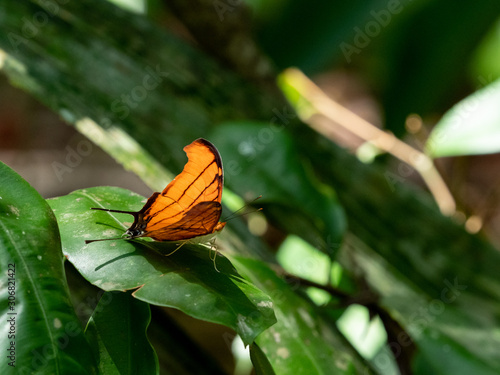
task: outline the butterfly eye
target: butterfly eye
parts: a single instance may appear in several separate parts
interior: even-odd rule
[[[139,237],[143,232],[143,230],[141,229],[130,229],[126,231],[125,235],[130,238]]]

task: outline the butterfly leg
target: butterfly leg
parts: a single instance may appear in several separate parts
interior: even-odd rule
[[[181,248],[187,241],[182,241],[180,245],[178,247],[168,254],[164,255],[166,256],[169,256],[173,254]]]
[[[217,247],[215,244],[215,238],[211,239],[208,243],[210,247],[210,254],[209,256],[211,260],[212,260],[214,265],[214,269],[218,272],[220,272],[217,268],[216,263],[216,259],[218,252]],[[211,255],[211,254],[213,250],[214,254],[213,259]]]

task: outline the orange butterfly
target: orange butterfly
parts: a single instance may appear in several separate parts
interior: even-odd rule
[[[155,192],[140,211],[136,212],[97,208],[92,209],[105,211],[130,214],[134,216],[134,223],[125,233],[123,237],[129,239],[140,237],[150,237],[158,241],[180,241],[185,242],[196,237],[211,237],[224,228],[226,222],[219,222],[222,209],[221,200],[223,185],[223,173],[222,162],[219,152],[212,143],[204,139],[200,138],[183,148],[189,159],[182,172],[171,181],[161,193]],[[84,241],[88,243],[101,240]]]

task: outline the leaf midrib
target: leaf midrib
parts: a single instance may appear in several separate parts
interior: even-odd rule
[[[34,292],[36,299],[41,307],[41,312],[50,341],[50,345],[52,346],[52,349],[56,356],[55,360],[56,370],[56,374],[61,374],[59,365],[60,357],[59,351],[58,351],[54,341],[54,336],[50,328],[47,314],[46,313],[46,307],[44,303],[40,293],[33,278],[29,268],[21,250],[19,248],[16,241],[12,237],[10,232],[5,225],[1,219],[0,221],[0,225],[10,241],[11,242],[19,260],[20,260],[24,269],[30,284]]]

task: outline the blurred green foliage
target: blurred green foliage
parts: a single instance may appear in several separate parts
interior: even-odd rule
[[[411,113],[417,113],[423,117],[441,113],[466,94],[468,90],[485,80],[491,81],[498,73],[497,54],[500,49],[498,38],[498,21],[500,14],[500,4],[495,0],[455,2],[451,0],[435,1],[417,0],[380,0],[345,2],[338,1],[282,1],[270,6],[265,2],[257,2],[254,7],[259,39],[263,48],[272,58],[279,68],[295,66],[309,74],[319,73],[333,67],[340,67],[358,73],[369,82],[371,90],[380,97],[385,117],[385,126],[396,134],[401,135],[405,132],[404,125],[406,116]],[[489,32],[488,45],[482,47],[481,56],[476,58],[477,48]],[[471,83],[471,64],[476,61],[473,78]]]

